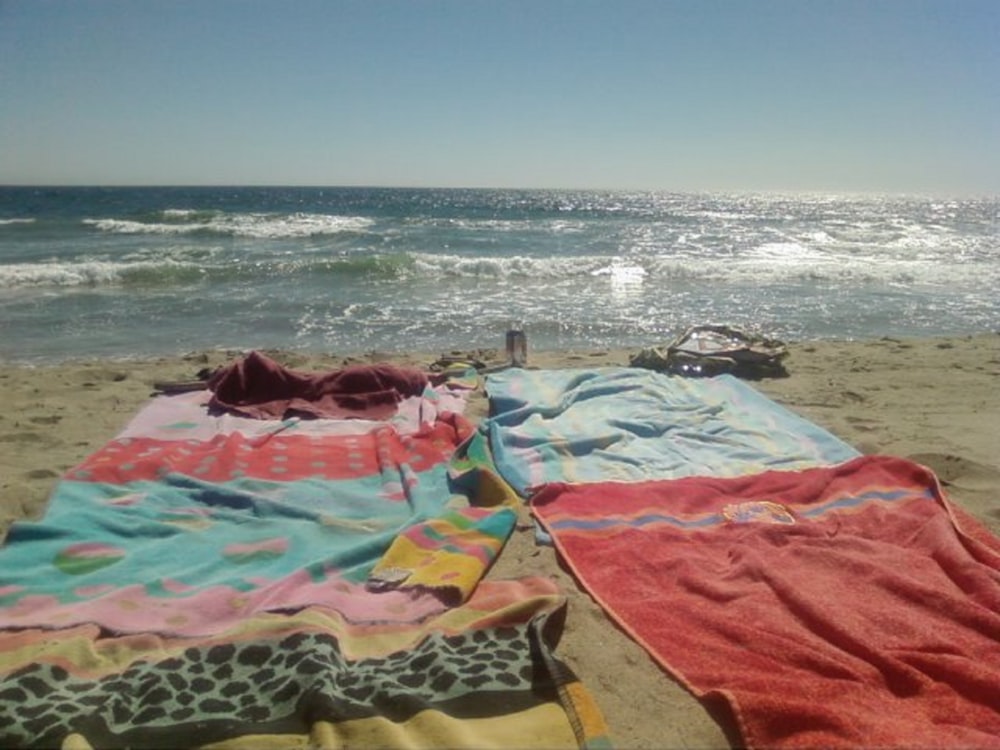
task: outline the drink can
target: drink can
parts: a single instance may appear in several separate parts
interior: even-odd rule
[[[507,330],[506,337],[506,352],[512,366],[516,367],[520,367],[527,363],[527,338],[524,330],[512,330]]]

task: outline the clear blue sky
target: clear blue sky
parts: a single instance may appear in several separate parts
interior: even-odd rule
[[[265,184],[445,186],[1000,193],[1000,0],[382,0],[0,0],[0,184]]]

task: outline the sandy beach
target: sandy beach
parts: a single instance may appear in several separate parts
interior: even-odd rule
[[[950,498],[984,522],[995,533],[1000,532],[1000,439],[1000,334],[942,339],[802,342],[789,345],[788,378],[760,380],[753,385],[772,399],[825,428],[863,452],[906,457],[934,469]],[[0,365],[0,382],[8,396],[8,406],[0,415],[0,529],[19,519],[39,517],[59,476],[116,434],[153,393],[155,381],[193,380],[199,371],[228,362],[240,353],[214,353],[135,362],[96,362],[34,367]],[[717,747],[727,745],[725,722],[717,722],[689,693],[660,669],[637,644],[615,626],[560,565],[552,549],[535,546],[526,510],[490,577],[542,574],[556,579],[569,600],[567,627],[557,653],[574,669],[594,695],[610,727],[612,740],[617,747]],[[626,365],[632,351],[531,352],[528,366],[544,368]],[[366,357],[275,355],[283,364],[302,370],[334,369],[351,362],[386,359],[401,364],[427,366],[442,352],[389,357],[372,353]],[[487,404],[481,390],[472,397],[467,415],[476,420],[487,414]],[[475,352],[482,359],[499,357],[498,351]]]

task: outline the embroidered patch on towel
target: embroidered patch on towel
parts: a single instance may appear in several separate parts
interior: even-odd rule
[[[722,513],[727,520],[734,523],[755,523],[792,524],[796,522],[794,517],[786,507],[778,503],[767,501],[751,501],[747,502],[726,505],[723,509]]]

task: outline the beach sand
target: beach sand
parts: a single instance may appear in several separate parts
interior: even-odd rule
[[[825,428],[863,452],[907,457],[935,470],[949,496],[998,534],[1000,527],[1000,334],[942,339],[798,343],[789,346],[788,378],[760,380],[753,385],[771,398]],[[201,369],[224,364],[239,355],[233,351],[136,362],[97,362],[38,367],[0,366],[0,385],[7,394],[7,406],[0,414],[0,530],[15,520],[39,517],[59,476],[116,434],[152,394],[155,381],[192,380]],[[603,710],[615,746],[625,748],[719,747],[728,745],[726,719],[715,720],[686,690],[666,674],[583,593],[559,563],[552,549],[535,546],[528,511],[522,511],[521,521],[489,576],[549,575],[559,583],[569,602],[566,630],[556,653],[580,676]],[[531,352],[528,366],[547,368],[628,364],[629,351],[599,352]],[[440,354],[352,358],[271,354],[289,366],[309,371],[337,368],[349,362],[380,360],[426,366]],[[474,420],[487,414],[486,398],[477,392],[466,413]],[[481,351],[480,358],[498,357],[498,352]]]

